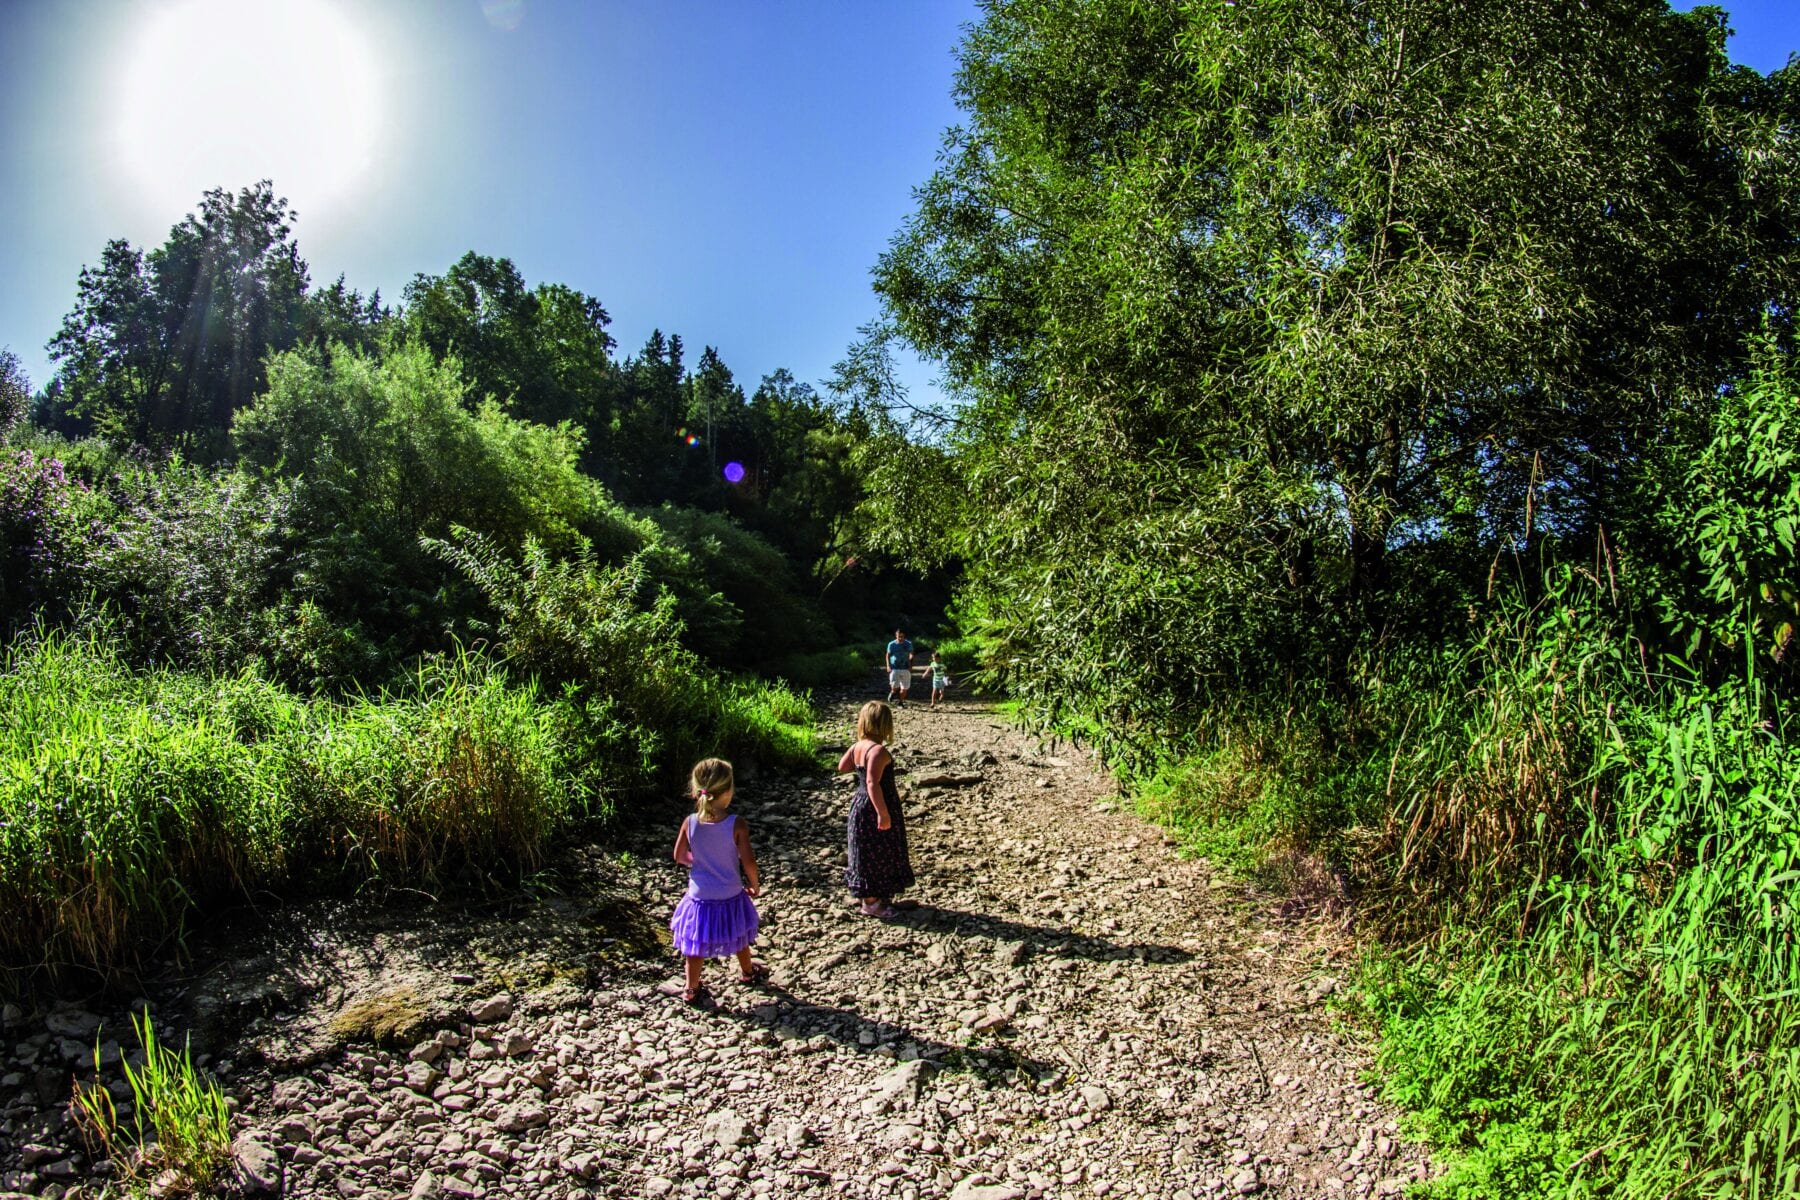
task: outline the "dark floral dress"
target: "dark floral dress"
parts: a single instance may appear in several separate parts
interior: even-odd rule
[[[848,864],[845,873],[845,882],[852,895],[860,899],[877,898],[885,900],[912,886],[916,882],[909,858],[904,819],[891,760],[882,773],[879,782],[891,820],[890,829],[879,830],[876,809],[868,793],[866,760],[880,745],[870,742],[855,758],[857,785],[847,821]]]

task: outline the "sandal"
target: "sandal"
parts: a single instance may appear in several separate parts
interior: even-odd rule
[[[890,905],[884,904],[871,905],[866,902],[860,906],[861,915],[882,919],[891,918],[894,914],[894,910]]]
[[[681,992],[681,997],[684,1002],[690,1004],[697,1004],[706,991],[704,984],[691,987],[684,987]]]
[[[739,977],[740,984],[749,986],[764,982],[769,976],[769,971],[766,965],[756,961],[748,972],[740,972]]]

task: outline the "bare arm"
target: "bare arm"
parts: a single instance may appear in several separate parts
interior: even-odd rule
[[[839,774],[850,772],[856,768],[855,758],[856,744],[852,744],[841,757],[835,772]]]
[[[891,828],[892,821],[883,792],[879,785],[882,773],[890,767],[892,762],[891,755],[884,746],[877,746],[868,756],[866,762],[866,773],[867,791],[877,816],[877,826],[881,831]]]
[[[692,854],[689,844],[688,821],[684,819],[681,825],[673,850],[673,858],[675,862],[683,866],[692,866]]]
[[[751,847],[747,825],[740,817],[735,824],[734,839],[738,850],[740,862],[748,880],[747,893],[753,897],[759,896],[761,888],[759,870]]]

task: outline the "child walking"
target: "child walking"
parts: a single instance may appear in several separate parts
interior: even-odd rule
[[[865,916],[892,917],[892,897],[914,884],[915,878],[910,864],[903,816],[893,770],[893,759],[885,744],[893,738],[893,715],[887,703],[871,700],[860,709],[857,721],[858,740],[844,753],[837,767],[838,773],[857,771],[857,785],[847,822],[848,861],[845,873],[846,884]]]
[[[933,651],[927,670],[931,686],[930,707],[934,710],[945,698],[945,694],[951,682],[947,669],[940,659],[939,652]]]
[[[692,1004],[703,992],[703,965],[706,958],[736,955],[742,983],[752,984],[766,975],[766,968],[752,960],[750,947],[759,929],[759,916],[751,898],[760,894],[760,876],[745,823],[726,811],[734,796],[734,775],[730,762],[710,757],[694,765],[689,788],[696,812],[684,820],[673,849],[674,860],[690,870],[690,884],[669,921],[675,948],[683,956],[685,972],[684,1000]],[[749,886],[740,877],[740,864]]]

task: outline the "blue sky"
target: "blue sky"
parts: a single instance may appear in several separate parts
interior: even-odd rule
[[[72,302],[77,272],[115,235],[154,247],[209,183],[237,187],[269,173],[299,211],[298,240],[319,284],[338,276],[395,300],[414,273],[441,271],[468,249],[512,258],[531,281],[558,280],[600,297],[624,353],[637,349],[655,326],[682,335],[694,350],[713,343],[747,389],[777,366],[817,383],[876,307],[867,273],[932,169],[942,131],[958,119],[949,90],[961,27],[978,15],[972,0],[293,0],[299,24],[275,27],[241,18],[269,0],[0,0],[0,336],[40,385],[50,375],[44,344]],[[1769,72],[1800,47],[1800,1],[1750,0],[1732,6],[1734,60]],[[353,164],[297,152],[292,144],[313,137],[356,148]],[[932,396],[930,368],[912,363],[905,372],[916,393]],[[249,128],[294,130],[292,139],[230,138]],[[271,45],[252,61],[231,48],[249,37]],[[329,70],[297,66],[318,47],[332,56]]]

